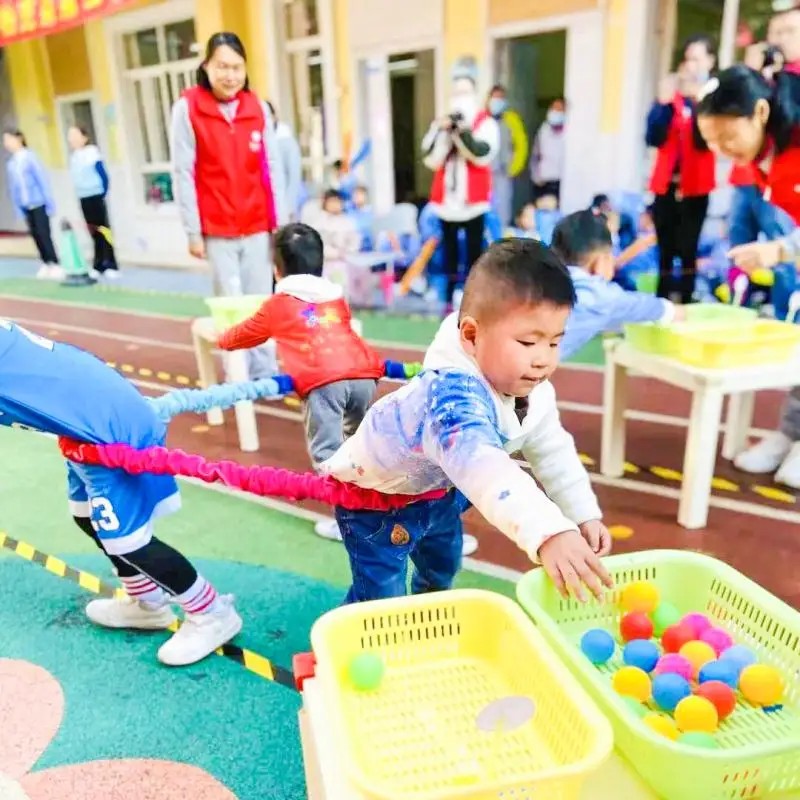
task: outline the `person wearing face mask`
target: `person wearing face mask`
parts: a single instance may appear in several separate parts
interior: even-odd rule
[[[514,179],[524,168],[527,160],[528,142],[524,124],[518,113],[509,107],[505,87],[499,84],[491,88],[487,102],[487,111],[497,121],[499,134],[499,146],[498,155],[492,163],[492,205],[504,229],[511,224],[513,216],[513,197]]]
[[[449,112],[444,118],[434,121],[422,141],[423,163],[434,172],[430,200],[432,211],[442,220],[442,234],[448,280],[447,297],[450,305],[459,280],[459,232],[463,229],[467,244],[466,273],[483,252],[485,215],[491,208],[492,177],[491,166],[499,151],[499,132],[497,122],[479,103],[477,92],[477,66],[473,58],[458,59],[453,70]]]
[[[560,202],[560,187],[564,166],[565,141],[566,103],[565,98],[558,98],[550,104],[545,121],[538,130],[532,149],[530,166],[533,185],[533,199],[537,201],[540,197],[553,196]]]

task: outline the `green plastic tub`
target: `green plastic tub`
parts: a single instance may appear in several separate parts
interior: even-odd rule
[[[243,295],[241,296],[205,298],[205,302],[208,306],[216,328],[220,330],[224,330],[245,320],[256,312],[267,298],[267,295]]]
[[[583,633],[592,628],[606,628],[617,638],[620,611],[616,594],[603,604],[592,601],[585,605],[561,598],[542,569],[527,573],[517,586],[517,598],[562,659],[608,717],[614,731],[616,745],[660,798],[667,800],[729,800],[760,797],[800,789],[800,614],[728,565],[710,557],[692,552],[661,550],[608,557],[604,562],[619,586],[638,580],[649,580],[659,588],[662,598],[677,605],[681,612],[702,611],[733,636],[736,642],[755,648],[760,663],[768,663],[780,670],[786,683],[782,707],[769,713],[741,701],[735,712],[714,735],[720,747],[716,750],[698,749],[669,740],[650,729],[611,687],[611,676],[622,664],[620,647],[609,664],[598,669],[583,655],[578,644]]]

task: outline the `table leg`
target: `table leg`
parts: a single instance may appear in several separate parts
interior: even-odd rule
[[[213,345],[209,340],[193,332],[193,344],[196,360],[200,382],[204,388],[214,385],[218,382],[213,353]],[[220,408],[212,408],[207,413],[207,421],[209,425],[214,426],[222,425],[224,421],[223,413]]]
[[[733,460],[746,446],[749,432],[752,426],[755,401],[755,392],[747,391],[730,395],[728,401],[728,410],[722,449],[722,457],[728,460]]]
[[[240,449],[245,452],[253,452],[258,450],[260,446],[257,425],[255,409],[253,403],[249,401],[243,401],[235,404],[235,413],[240,444]],[[247,351],[241,350],[228,353],[228,377],[231,382],[245,382],[249,380],[249,375],[247,355]]]
[[[299,711],[299,727],[305,774],[308,800],[325,800],[325,790],[320,773],[320,768],[309,717],[305,707]]]
[[[678,515],[678,523],[689,529],[697,529],[706,527],[711,494],[711,483],[714,473],[723,401],[723,393],[719,390],[707,387],[698,390],[694,393],[692,402],[683,470],[683,480],[681,490]]]
[[[606,351],[606,364],[604,377],[602,431],[600,470],[603,475],[620,478],[624,473],[626,434],[625,414],[627,406],[627,391],[628,377],[627,368],[618,364],[614,361],[612,348]]]

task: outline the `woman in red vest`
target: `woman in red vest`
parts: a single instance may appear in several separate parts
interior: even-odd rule
[[[267,106],[249,89],[244,46],[237,35],[223,32],[215,34],[208,41],[204,60],[197,71],[197,85],[185,91],[173,108],[172,141],[176,196],[191,255],[197,258],[207,258],[212,266],[216,293],[226,296],[271,293],[273,281],[269,236],[284,220],[284,188],[278,148],[275,142],[274,124]],[[273,374],[275,367],[270,348],[251,358],[251,378]]]
[[[689,40],[684,49],[684,60],[676,77],[670,76],[663,82],[657,99],[648,115],[646,141],[649,146],[658,148],[649,188],[654,195],[653,216],[658,242],[660,259],[658,296],[668,299],[677,288],[683,303],[691,303],[695,286],[697,247],[708,207],[709,196],[715,187],[715,159],[697,132],[694,112],[695,96],[706,81],[714,63],[713,44],[708,37],[699,36]],[[681,277],[678,287],[674,286],[673,263],[676,256],[681,262]]]

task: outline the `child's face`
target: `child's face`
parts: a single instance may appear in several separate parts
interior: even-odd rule
[[[331,197],[326,199],[324,205],[324,210],[329,213],[335,215],[341,214],[343,210],[343,205],[341,199],[337,197]]]
[[[365,191],[356,189],[353,193],[352,197],[354,206],[359,209],[364,208],[367,204],[367,196]]]
[[[603,248],[594,252],[590,257],[586,266],[589,273],[600,277],[607,281],[611,281],[615,273],[615,259],[611,248]]]
[[[526,205],[519,214],[519,223],[522,230],[531,231],[535,230],[536,228],[535,208],[531,205]]]
[[[538,209],[551,211],[558,209],[558,200],[555,195],[551,195],[547,194],[540,197],[536,202],[536,206]]]
[[[474,358],[485,377],[499,394],[525,398],[539,383],[549,378],[558,364],[560,343],[571,308],[547,303],[519,304],[506,309],[482,324],[468,315],[461,320],[460,331],[462,345],[467,353]]]

